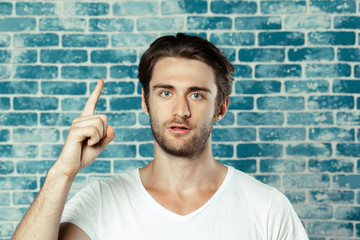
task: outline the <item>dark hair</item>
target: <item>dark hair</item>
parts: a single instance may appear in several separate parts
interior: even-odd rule
[[[178,33],[175,37],[171,35],[160,37],[151,44],[149,49],[144,53],[140,61],[138,71],[138,77],[143,87],[146,103],[148,99],[149,89],[149,84],[152,77],[153,69],[158,60],[164,57],[176,57],[199,60],[211,66],[215,73],[217,88],[218,88],[217,101],[219,106],[225,98],[230,95],[232,87],[234,67],[221,51],[216,46],[205,39],[197,36],[186,35],[182,33]]]

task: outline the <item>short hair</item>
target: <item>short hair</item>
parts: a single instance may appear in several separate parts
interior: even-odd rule
[[[151,79],[154,66],[161,58],[168,57],[175,57],[198,60],[207,64],[214,70],[218,92],[217,95],[217,104],[220,105],[225,98],[231,94],[233,78],[234,67],[219,48],[207,40],[201,37],[188,35],[183,33],[179,33],[175,36],[170,35],[161,37],[155,40],[141,58],[138,70],[138,78],[142,85],[144,90],[144,95],[146,103],[148,104],[149,84]]]

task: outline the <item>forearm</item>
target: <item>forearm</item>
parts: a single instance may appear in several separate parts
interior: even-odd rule
[[[73,179],[70,179],[59,173],[54,166],[49,171],[42,188],[22,220],[13,236],[12,240],[29,239],[46,239],[46,240],[58,238],[58,234],[61,216],[66,202]]]

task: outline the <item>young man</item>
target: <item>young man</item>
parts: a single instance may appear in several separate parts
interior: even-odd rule
[[[151,127],[154,137],[154,160],[145,167],[120,174],[114,178],[97,181],[90,184],[72,198],[63,211],[70,187],[77,173],[84,167],[92,163],[99,154],[115,137],[112,127],[108,126],[106,115],[93,115],[104,81],[99,81],[88,101],[81,116],[74,120],[59,158],[49,171],[43,187],[14,234],[14,239],[95,239],[182,239],[219,239],[223,240],[246,239],[280,239],[299,240],[308,239],[300,221],[286,197],[278,191],[233,168],[222,165],[213,158],[211,148],[211,133],[214,121],[219,121],[225,114],[228,107],[231,90],[233,67],[220,50],[206,40],[198,37],[179,34],[175,36],[165,36],[155,41],[142,57],[139,67],[139,79],[143,86],[142,107],[150,117]]]

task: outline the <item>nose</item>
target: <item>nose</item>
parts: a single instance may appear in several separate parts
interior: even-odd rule
[[[178,98],[177,101],[174,102],[173,112],[172,114],[181,118],[189,118],[190,116],[190,111],[188,103],[186,98]]]

